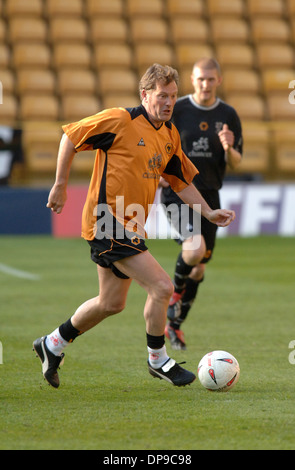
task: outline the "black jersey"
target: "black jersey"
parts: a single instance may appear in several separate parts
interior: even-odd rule
[[[194,100],[192,95],[187,95],[178,99],[175,105],[172,120],[180,133],[183,150],[200,172],[194,179],[195,186],[200,190],[220,190],[225,175],[226,167],[225,153],[217,133],[222,130],[224,124],[227,124],[229,128],[234,134],[235,138],[234,143],[234,147],[238,152],[242,154],[243,141],[242,136],[241,122],[235,110],[230,106],[218,98],[212,106],[206,107],[198,105]]]

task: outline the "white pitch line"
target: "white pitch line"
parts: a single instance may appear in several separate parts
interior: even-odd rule
[[[11,267],[4,264],[0,263],[0,271],[6,274],[16,277],[30,280],[35,281],[37,281],[41,279],[41,276],[31,273],[24,271],[19,270]]]

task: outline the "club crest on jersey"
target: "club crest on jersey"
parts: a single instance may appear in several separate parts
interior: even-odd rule
[[[170,155],[172,151],[172,145],[171,143],[167,143],[165,147],[167,154]]]

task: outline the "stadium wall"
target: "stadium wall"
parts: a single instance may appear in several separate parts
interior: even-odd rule
[[[222,207],[236,210],[236,221],[228,227],[219,229],[218,236],[223,237],[232,235],[245,236],[254,236],[262,234],[268,234],[284,236],[295,236],[295,212],[294,208],[295,192],[295,184],[231,183],[233,184],[225,184],[221,191]],[[25,235],[48,234],[58,238],[65,237],[80,237],[81,215],[87,192],[87,186],[68,186],[68,199],[62,214],[58,215],[51,212],[46,206],[49,188],[35,189],[12,188],[6,187],[0,188],[0,234],[11,235]],[[158,223],[159,215],[157,215],[156,230],[153,223],[154,213],[152,210],[147,228],[150,238],[158,237],[163,238],[167,232],[167,225],[165,217],[160,216],[161,224]],[[160,195],[158,191],[155,202],[159,202]]]

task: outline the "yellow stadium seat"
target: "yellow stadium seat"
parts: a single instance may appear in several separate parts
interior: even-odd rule
[[[61,98],[61,119],[65,121],[70,121],[72,122],[80,120],[88,116],[93,115],[97,113],[101,110],[101,104],[95,95],[91,95],[87,94],[83,95],[72,94],[67,94]]]
[[[189,66],[185,66],[181,68],[178,68],[179,76],[179,95],[182,96],[193,93],[193,87],[191,79],[192,71],[192,67],[191,65]]]
[[[62,134],[61,124],[54,122],[50,122],[26,121],[22,123],[23,135],[23,143],[25,150],[25,162],[28,171],[39,175],[37,176],[48,175],[50,173],[55,174],[57,156],[58,152],[59,144]]]
[[[38,93],[54,93],[56,86],[55,75],[52,70],[46,69],[31,69],[23,68],[17,71],[17,90],[20,95],[25,94],[29,92]]]
[[[170,65],[174,63],[174,52],[172,47],[167,44],[157,44],[142,43],[138,44],[134,44],[134,48],[135,64],[137,68],[140,75],[142,75],[148,67],[154,63],[159,63],[165,65],[167,64]]]
[[[89,18],[90,19],[97,15],[105,17],[106,16],[116,17],[117,16],[122,17],[124,13],[124,3],[123,5],[124,0],[113,0],[109,1],[103,0],[86,0],[86,12]]]
[[[125,20],[121,18],[117,17],[113,18],[103,17],[105,18],[96,17],[90,21],[90,25],[91,39],[94,44],[99,43],[103,44],[105,41],[109,43],[112,42],[119,42],[123,43],[127,42],[128,38],[128,33],[127,24]]]
[[[164,12],[164,5],[162,0],[126,0],[126,12],[129,17],[130,18],[134,16],[140,16],[142,15],[146,17],[149,16],[161,16]]]
[[[273,139],[276,169],[280,171],[285,172],[290,176],[294,175],[295,167],[295,140],[294,127],[293,123],[283,122],[285,123],[278,123],[273,126]]]
[[[248,43],[250,36],[249,26],[246,20],[242,18],[228,17],[213,17],[211,21],[211,31],[212,39],[216,46],[221,42],[244,43]]]
[[[279,18],[261,18],[254,18],[251,22],[251,36],[255,44],[263,42],[288,42],[290,39],[290,28],[288,22],[283,19]]]
[[[234,107],[242,120],[265,120],[266,114],[265,105],[265,101],[260,95],[235,93],[231,93],[226,95],[225,99],[227,103]]]
[[[295,104],[291,104],[289,100],[289,94],[291,90],[288,90],[284,92],[273,92],[267,95],[266,98],[267,109],[269,118],[274,121],[294,121],[295,117]],[[294,125],[293,127],[293,133],[294,131]]]
[[[61,41],[67,42],[72,41],[77,43],[82,42],[87,42],[89,38],[88,33],[88,25],[86,21],[82,18],[76,17],[53,17],[49,23],[49,27],[50,39],[53,44],[58,43]]]
[[[18,110],[18,103],[16,98],[15,95],[11,94],[6,94],[4,89],[4,94],[2,102],[0,106],[0,123],[3,125],[9,125],[14,126],[18,120],[19,119]]]
[[[56,43],[53,48],[53,56],[52,60],[55,67],[58,68],[75,67],[87,68],[91,66],[92,58],[91,50],[87,44],[79,43]]]
[[[292,17],[294,17],[295,15],[295,5],[294,0],[286,0],[286,6],[287,14]]]
[[[261,91],[260,76],[256,71],[249,69],[242,70],[232,69],[227,69],[223,71],[223,76],[222,89],[225,94],[243,92],[256,94]]]
[[[201,18],[191,18],[175,17],[171,17],[171,37],[174,45],[179,44],[182,42],[193,42],[197,43],[204,42],[202,43],[208,42],[209,36],[209,28],[207,22]]]
[[[243,158],[241,163],[234,171],[234,173],[259,173],[266,174],[270,169],[270,132],[268,124],[264,122],[243,122]]]
[[[59,94],[63,96],[68,93],[72,94],[75,93],[80,94],[78,93],[94,95],[97,91],[97,80],[96,76],[93,71],[83,68],[62,68],[57,71],[57,87]]]
[[[273,16],[277,18],[284,15],[285,6],[284,1],[280,0],[247,0],[247,11],[251,18],[256,17],[260,15],[264,17],[264,18],[268,16]]]
[[[11,56],[9,48],[6,44],[0,44],[0,67],[3,68],[8,67],[10,63]]]
[[[23,121],[27,120],[34,121],[55,121],[59,119],[59,102],[55,95],[50,94],[46,94],[42,95],[33,93],[27,93],[21,97],[20,102],[20,119]]]
[[[194,63],[201,58],[206,57],[214,57],[214,50],[210,45],[206,44],[202,44],[198,45],[198,44],[183,43],[175,46],[175,52],[177,64],[178,68],[183,68],[187,66],[193,67]]]
[[[114,44],[106,42],[102,44],[95,44],[94,49],[94,64],[98,69],[102,67],[121,67],[130,68],[133,64],[133,56],[132,51],[130,46],[126,44]]]
[[[50,48],[47,44],[43,43],[33,42],[23,42],[14,44],[12,51],[12,60],[13,64],[16,69],[23,67],[43,67],[47,68],[51,66],[51,52]]]
[[[109,94],[104,97],[103,100],[103,105],[105,109],[113,108],[114,107],[121,107],[126,108],[139,106],[141,102],[140,101],[139,94],[129,93],[112,93],[114,94]]]
[[[166,5],[168,16],[173,17],[187,16],[192,17],[198,17],[203,16],[204,12],[204,4],[203,0],[167,0]]]
[[[266,43],[264,44],[257,44],[256,48],[257,60],[258,66],[263,70],[266,68],[293,68],[295,65],[295,59],[294,48],[289,44],[285,43],[271,44]]]
[[[64,16],[69,17],[73,16],[80,17],[83,15],[84,9],[83,0],[45,0],[45,5],[46,15],[50,18],[57,16]]]
[[[241,69],[254,67],[255,63],[255,55],[254,50],[252,46],[248,44],[240,44],[216,43],[216,56],[219,63],[222,69],[235,67]]]
[[[15,92],[15,75],[12,71],[12,70],[6,68],[2,68],[0,64],[0,80],[2,87],[2,88],[3,93],[12,94],[16,93]],[[1,112],[1,108],[2,104],[0,107]]]
[[[207,0],[207,10],[210,18],[216,15],[220,16],[224,15],[229,16],[242,16],[245,14],[244,1],[242,0]]]
[[[31,17],[13,16],[9,22],[9,39],[13,45],[15,42],[30,41],[43,42],[47,40],[47,26],[46,22],[43,18]]]
[[[274,69],[261,70],[262,84],[265,94],[274,91],[281,91],[283,92],[287,90],[291,80],[294,80],[295,76],[295,69],[284,69],[278,68]]]
[[[4,12],[5,10],[5,15],[9,18],[13,16],[24,16],[28,15],[32,17],[33,16],[41,17],[43,13],[43,0],[31,0],[27,1],[21,0],[6,0],[5,5]]]
[[[138,87],[138,79],[136,74],[132,70],[115,68],[108,69],[104,69],[100,70],[98,75],[99,89],[100,94],[104,95],[108,93],[114,94],[114,92],[119,93],[127,93],[136,94]]]
[[[148,18],[134,17],[136,18],[131,18],[130,22],[131,38],[134,43],[145,41],[154,42],[166,42],[168,39],[168,30],[167,23],[161,18]]]

